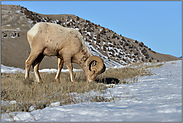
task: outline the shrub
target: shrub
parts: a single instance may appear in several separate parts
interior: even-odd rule
[[[107,49],[106,45],[103,45],[103,50],[106,51],[107,50],[106,47]]]
[[[94,28],[97,29],[98,29],[98,27],[95,23]]]
[[[146,59],[149,59],[150,58],[149,54],[145,53],[147,54],[144,54]]]
[[[33,21],[32,24],[36,24],[36,21]]]
[[[123,58],[122,60],[125,62],[126,62],[126,59]]]
[[[77,30],[81,33],[82,32],[81,29]]]
[[[139,45],[141,47],[145,46],[144,45],[142,41]]]
[[[105,28],[102,28],[101,32],[99,33],[101,34],[105,34],[106,33]]]
[[[76,21],[79,21],[80,18],[77,16],[76,17]]]
[[[106,40],[104,39],[101,40],[104,42],[106,42]]]
[[[88,21],[87,19],[86,22],[90,23],[89,19]]]
[[[124,37],[121,38],[123,39],[121,40],[126,41]]]
[[[116,43],[117,42],[113,41],[113,45],[116,45]]]
[[[67,27],[70,27],[71,25],[71,23],[66,24]]]
[[[87,29],[87,32],[91,32],[91,30],[89,26]]]
[[[124,44],[124,46],[128,46],[129,45],[126,41]]]
[[[92,36],[89,36],[89,39],[92,39]]]
[[[133,52],[133,49],[130,49],[130,52]]]
[[[145,53],[146,55],[147,51],[144,47],[143,50],[141,51],[144,55]]]
[[[138,43],[137,39],[136,41],[135,39],[135,43]]]
[[[138,52],[135,52],[134,55],[138,55]]]
[[[149,59],[149,62],[152,62],[152,59]]]
[[[100,43],[100,39],[97,38],[96,41],[98,43]]]
[[[115,34],[112,34],[112,39],[113,39],[117,36]]]
[[[129,48],[133,48],[133,45],[129,45]]]
[[[100,39],[100,34],[98,32],[96,39]]]
[[[107,36],[107,40],[110,40],[110,38],[111,37]]]
[[[59,20],[58,19],[57,24],[61,24],[63,22]]]

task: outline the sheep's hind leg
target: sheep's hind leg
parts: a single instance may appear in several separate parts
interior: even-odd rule
[[[55,78],[58,83],[60,83],[60,74],[63,67],[63,65],[64,61],[60,58],[58,56],[58,70]]]
[[[25,79],[28,79],[29,78],[29,74],[30,68],[32,64],[41,53],[41,50],[39,50],[39,52],[35,50],[35,52],[32,48],[31,51],[31,52],[28,58],[25,62]]]
[[[33,63],[34,71],[37,82],[43,83],[43,82],[41,78],[38,70],[39,68],[39,66],[41,62],[44,57],[44,55],[42,54],[40,54]]]

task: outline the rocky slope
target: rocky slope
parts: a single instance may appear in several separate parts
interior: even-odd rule
[[[78,30],[83,36],[84,40],[86,44],[89,48],[92,54],[99,56],[104,59],[107,66],[113,66],[126,65],[132,63],[138,62],[165,61],[181,59],[170,55],[161,54],[154,51],[143,44],[143,43],[136,40],[130,39],[121,35],[117,34],[113,31],[109,29],[93,23],[88,20],[86,20],[74,15],[63,14],[57,15],[44,15],[40,14],[30,11],[26,8],[20,6],[12,5],[2,5],[1,8],[1,50],[1,63],[5,65],[15,67],[24,68],[24,62],[28,57],[30,52],[30,48],[26,38],[26,33],[32,26],[38,22],[47,22],[56,23],[61,25],[65,27],[74,28]],[[57,57],[45,57],[39,68],[57,68]],[[80,67],[74,64],[75,69]]]

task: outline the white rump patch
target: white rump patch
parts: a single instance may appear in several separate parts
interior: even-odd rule
[[[28,32],[29,35],[31,35],[31,37],[35,36],[37,33],[39,29],[39,23],[35,24]]]

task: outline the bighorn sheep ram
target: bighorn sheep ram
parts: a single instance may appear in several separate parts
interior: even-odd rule
[[[65,63],[68,68],[70,73],[70,77],[72,82],[76,82],[75,78],[74,78],[72,62],[78,64],[83,70],[85,74],[86,80],[89,82],[93,81],[96,77],[98,75],[104,72],[105,70],[105,65],[103,61],[100,57],[92,55],[86,46],[83,40],[82,36],[77,30],[63,27],[57,24],[44,22],[42,22],[35,24],[27,33],[27,38],[30,45],[31,51],[31,52],[28,58],[25,62],[25,79],[29,78],[29,73],[31,65],[33,65],[35,76],[37,81],[43,83],[38,70],[39,66],[39,65],[45,55],[48,56],[57,56],[58,58],[58,70],[55,78],[57,82],[60,82],[60,76],[61,70],[63,66],[64,61]]]

